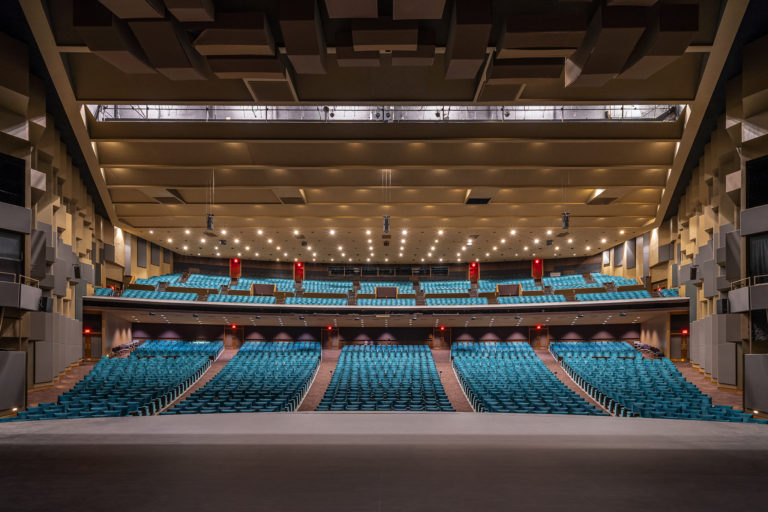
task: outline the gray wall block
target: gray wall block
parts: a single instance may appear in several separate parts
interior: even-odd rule
[[[0,202],[0,229],[17,233],[30,234],[32,229],[32,213],[30,209],[14,205],[8,203]]]
[[[634,238],[626,241],[624,245],[626,246],[626,255],[625,268],[631,269],[636,267],[636,241]]]
[[[764,205],[746,209],[741,211],[741,222],[740,227],[742,237],[754,234],[761,233],[768,231],[768,205]]]

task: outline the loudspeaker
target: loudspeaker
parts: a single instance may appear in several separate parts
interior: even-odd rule
[[[41,297],[39,303],[39,311],[46,312],[52,312],[53,304],[53,299],[50,297]]]
[[[729,312],[729,302],[727,298],[721,298],[723,299],[718,299],[716,303],[716,309],[717,314],[728,314]]]
[[[76,264],[73,267],[74,271],[74,275],[75,279],[80,279],[81,277],[81,269],[80,265]]]
[[[691,265],[690,270],[689,280],[694,281],[697,279],[698,266],[692,266]]]
[[[385,233],[389,233],[390,225],[390,216],[386,215],[384,216],[383,217],[383,232]]]

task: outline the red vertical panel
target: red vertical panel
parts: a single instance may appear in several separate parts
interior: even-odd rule
[[[304,266],[303,262],[295,262],[294,265],[294,273],[293,271],[294,276],[294,280],[297,282],[303,282],[304,278]]]
[[[535,258],[537,259],[532,260],[531,267],[531,276],[535,279],[541,279],[543,276],[543,259]]]
[[[236,279],[241,277],[241,260],[238,258],[231,258],[230,261],[230,278]]]

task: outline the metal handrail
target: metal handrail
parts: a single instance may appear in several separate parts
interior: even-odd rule
[[[730,289],[733,290],[741,288],[746,286],[750,286],[751,284],[751,277],[747,277],[742,279],[734,281],[731,282]]]
[[[25,275],[12,273],[8,272],[0,272],[0,281],[5,282],[10,282],[16,284],[22,284],[39,288],[39,280]],[[5,276],[8,276],[12,279],[5,279]]]

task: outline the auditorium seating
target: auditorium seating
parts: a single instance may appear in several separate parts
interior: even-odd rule
[[[635,279],[609,275],[600,273],[592,273],[591,275],[594,280],[602,285],[609,282],[613,282],[617,286],[626,286],[637,285],[638,283]]]
[[[563,369],[585,390],[613,414],[619,416],[637,416],[651,418],[704,420],[730,422],[763,423],[767,420],[757,420],[750,414],[725,406],[712,405],[711,397],[704,394],[693,384],[687,381],[669,359],[624,358],[613,356],[607,358],[585,357],[565,357],[562,362]]]
[[[596,341],[594,342],[582,341],[554,342],[550,343],[550,350],[555,357],[609,357],[613,356],[618,357],[634,358],[640,356],[639,352],[631,345],[627,342],[621,341]]]
[[[57,403],[44,403],[21,412],[15,417],[7,418],[6,421],[107,417],[132,415],[147,415],[156,414],[188,389],[211,366],[211,360],[208,356],[151,357],[134,357],[135,352],[129,358],[102,358],[87,375],[70,390],[59,396]]]
[[[195,293],[181,292],[165,292],[128,289],[123,291],[122,297],[129,298],[149,299],[160,300],[180,300],[193,301],[198,299],[198,295]]]
[[[554,289],[569,289],[592,288],[598,288],[603,286],[603,284],[598,282],[591,283],[587,283],[581,274],[574,275],[570,275],[551,277],[546,277],[542,278],[542,284],[545,286],[550,286]]]
[[[224,285],[228,285],[232,279],[228,276],[218,276],[199,274],[191,274],[184,283],[176,283],[176,286],[216,289]]]
[[[114,291],[112,288],[106,287],[98,287],[94,288],[94,296],[112,296],[114,295]]]
[[[297,408],[310,386],[319,365],[321,354],[320,344],[316,342],[246,342],[231,361],[203,387],[169,410],[163,415],[181,414],[292,411]]]
[[[416,299],[404,299],[398,298],[396,299],[358,299],[356,304],[363,306],[416,306]]]
[[[486,297],[462,297],[460,298],[430,298],[426,299],[426,306],[450,306],[473,305],[484,305],[489,303]]]
[[[335,372],[317,411],[454,411],[444,391],[429,348],[425,346],[380,346],[348,345],[343,348]]]
[[[646,290],[635,290],[633,291],[610,292],[598,293],[580,293],[575,296],[578,301],[595,301],[618,300],[627,300],[651,298],[650,293]]]
[[[145,278],[136,279],[133,283],[138,284],[155,286],[161,282],[166,282],[173,286],[177,284],[181,280],[182,276],[180,273],[176,273],[172,274],[167,274]]]
[[[523,304],[542,303],[561,302],[565,302],[566,300],[565,296],[557,294],[545,295],[521,296],[504,296],[496,298],[499,304]]]
[[[354,284],[348,281],[313,280],[305,280],[303,283],[303,289],[305,293],[346,294],[353,288]]]
[[[460,342],[454,344],[452,348],[453,365],[458,379],[473,408],[479,412],[537,413],[544,414],[605,415],[560,382],[526,342],[484,342],[476,343]]]
[[[400,294],[414,294],[415,291],[413,282],[407,281],[361,281],[360,286],[359,293],[366,294],[374,294],[377,287],[397,287]]]
[[[659,296],[664,297],[678,297],[679,295],[679,290],[676,288],[672,289],[661,289],[659,292]]]
[[[277,299],[273,296],[256,296],[236,295],[212,294],[207,297],[207,302],[217,302],[240,303],[265,304],[274,304]]]
[[[497,292],[497,285],[520,284],[524,290],[539,290],[542,288],[536,286],[534,279],[530,278],[524,279],[496,279],[492,280],[482,279],[478,280],[478,291],[482,293]]]
[[[425,294],[436,294],[459,293],[468,293],[471,286],[469,280],[461,281],[456,280],[454,281],[426,281],[420,282],[420,287]]]
[[[294,305],[309,305],[332,306],[345,306],[348,302],[346,298],[328,298],[306,297],[286,297],[285,304]]]
[[[291,292],[295,290],[295,281],[292,279],[268,278],[247,278],[240,278],[236,284],[230,286],[230,289],[235,290],[250,290],[252,284],[261,284],[274,285],[276,290],[276,291]]]
[[[224,345],[222,341],[192,341],[170,340],[147,340],[138,347],[134,353],[137,356],[179,356],[184,355],[205,356],[215,359],[223,351]]]

